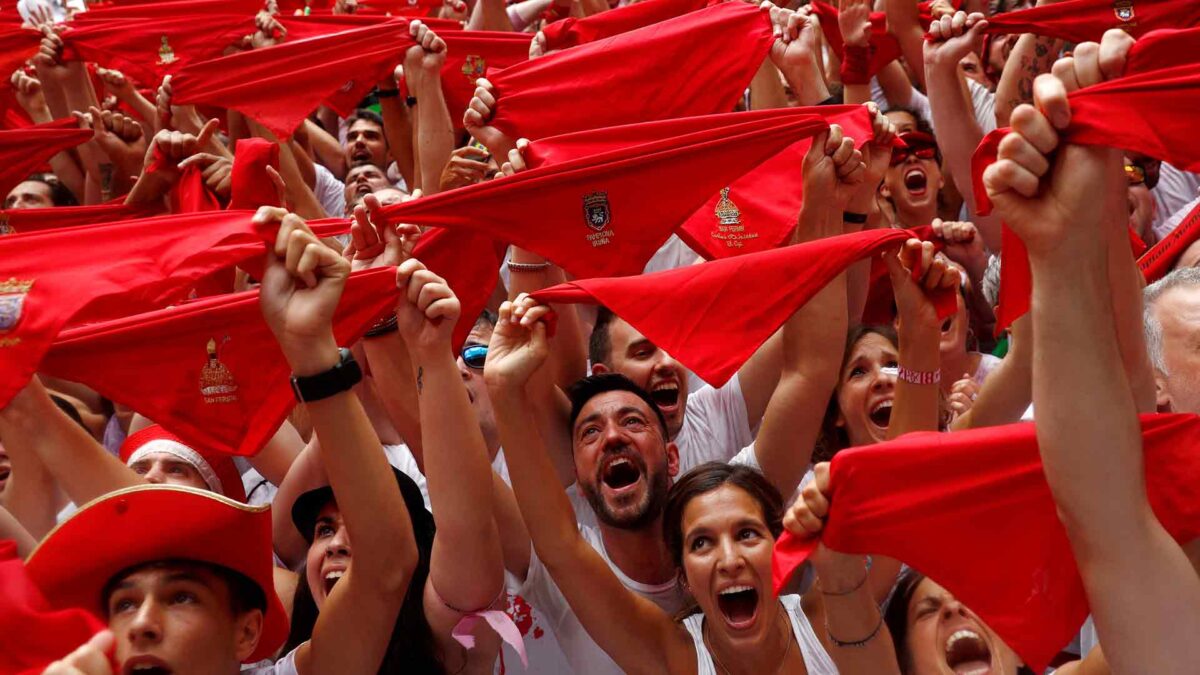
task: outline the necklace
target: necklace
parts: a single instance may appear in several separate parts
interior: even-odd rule
[[[731,675],[733,671],[724,666],[719,657],[708,634],[708,624],[705,622],[702,629],[702,637],[717,668],[718,673],[722,672]],[[790,650],[793,640],[789,630],[789,621],[785,620],[784,624],[785,644],[785,648],[783,653],[780,658],[778,667],[775,671],[776,675],[781,672]]]

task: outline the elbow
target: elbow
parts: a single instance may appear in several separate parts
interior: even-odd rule
[[[379,572],[379,590],[386,594],[402,594],[406,593],[419,563],[419,554],[415,546],[408,545],[402,547],[384,560]]]

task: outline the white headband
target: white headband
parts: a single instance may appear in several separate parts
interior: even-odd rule
[[[141,446],[131,454],[127,462],[130,466],[151,453],[166,453],[181,459],[196,469],[212,491],[225,495],[221,481],[209,463],[198,453],[192,449],[175,441],[166,439],[154,439]]]

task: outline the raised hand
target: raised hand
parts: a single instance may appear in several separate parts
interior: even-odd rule
[[[114,649],[115,637],[111,630],[103,630],[95,635],[85,643],[63,659],[52,663],[43,671],[41,675],[114,675],[108,653]]]
[[[1132,39],[1119,30],[1109,30],[1099,45],[1090,42],[1078,45],[1072,58],[1058,60],[1053,69],[1057,74],[1039,76],[1034,82],[1034,104],[1016,107],[1010,119],[1012,131],[999,143],[998,160],[984,172],[984,184],[998,212],[1023,240],[1031,257],[1045,257],[1057,252],[1102,255],[1104,237],[1079,223],[1102,223],[1122,212],[1125,194],[1120,151],[1102,147],[1069,145],[1060,149],[1059,131],[1066,128],[1072,118],[1067,96],[1071,88],[1087,86],[1121,75]]]
[[[549,54],[553,50],[549,50],[546,38],[543,32],[539,30],[531,41],[530,46],[529,59],[531,60]]]
[[[944,254],[952,260],[959,263],[969,270],[979,270],[987,266],[987,255],[982,237],[973,223],[968,221],[944,221],[936,217],[931,224],[934,234],[945,243]]]
[[[933,242],[924,242],[914,238],[906,241],[896,255],[886,254],[885,259],[892,285],[902,326],[938,326],[937,310],[933,301],[933,295],[957,288],[960,281],[960,273],[945,257],[935,253]]]
[[[155,164],[156,154],[163,160],[156,168],[161,171],[178,172],[180,162],[196,153],[207,144],[215,133],[219,126],[218,120],[214,119],[209,121],[201,128],[198,136],[178,131],[164,130],[159,131],[153,138],[146,151],[144,162],[144,167],[147,171]]]
[[[66,77],[68,73],[68,69],[62,59],[64,44],[59,34],[56,26],[48,24],[40,26],[43,35],[39,47],[39,52],[29,60],[37,69],[42,80],[49,76],[60,79]]]
[[[873,139],[864,145],[860,152],[863,156],[863,178],[845,206],[846,211],[858,214],[870,214],[877,209],[877,197],[878,189],[889,167],[893,143],[896,136],[895,126],[879,109],[873,101],[865,104],[872,116]]]
[[[802,168],[805,194],[831,194],[838,210],[844,210],[863,178],[865,171],[861,152],[854,147],[854,139],[847,137],[839,125],[833,124],[826,133],[815,136],[809,150],[804,159]]]
[[[450,159],[444,168],[440,180],[440,192],[481,182],[485,179],[490,167],[488,160],[491,156],[488,151],[473,145],[466,145],[452,151]]]
[[[172,105],[173,92],[171,84],[171,75],[166,75],[163,80],[157,92],[155,102],[157,114],[158,129],[173,129],[195,135],[199,134],[206,121],[198,112],[194,106],[188,105]]]
[[[102,111],[93,105],[86,114],[75,112],[76,117],[80,120],[81,127],[92,127],[94,139],[100,148],[124,174],[136,174],[139,163],[146,153],[146,142],[142,125],[127,115],[106,110]]]
[[[113,69],[101,68],[97,68],[96,73],[107,91],[114,96],[122,100],[135,94],[135,90],[132,84],[121,71]]]
[[[260,288],[260,306],[264,317],[296,375],[306,375],[324,371],[335,363],[337,347],[332,330],[332,319],[350,271],[350,263],[342,255],[319,240],[311,231],[303,219],[280,208],[261,207],[254,217],[256,224],[279,223],[277,236],[267,255],[268,262]]]
[[[23,67],[15,71],[9,80],[18,103],[25,112],[40,111],[45,110],[46,114],[50,114],[43,93],[40,80],[36,77],[26,72]]]
[[[404,73],[409,82],[413,84],[413,78],[428,77],[439,74],[445,63],[447,49],[445,41],[422,22],[414,19],[410,24],[410,33],[416,43],[406,51],[404,63]]]
[[[981,13],[968,13],[960,11],[950,15],[944,15],[931,23],[923,46],[925,63],[933,65],[941,63],[957,65],[959,61],[970,53],[979,51],[982,45],[984,34],[983,30],[987,27],[986,17]]]
[[[553,312],[548,306],[540,304],[526,294],[521,294],[515,301],[502,303],[499,312],[499,318],[490,341],[484,374],[488,386],[495,389],[523,388],[530,378],[545,362],[549,353],[547,322],[552,321]]]
[[[970,410],[980,390],[980,386],[969,373],[964,373],[962,377],[953,383],[950,393],[947,398],[947,404],[953,416],[958,417]]]
[[[192,155],[180,162],[178,166],[181,170],[192,165],[202,168],[202,174],[208,189],[226,201],[231,197],[232,159],[227,157],[214,155],[210,153],[201,152]]]
[[[364,197],[363,202],[354,208],[351,229],[351,243],[343,254],[350,257],[352,270],[368,269],[387,266],[396,266],[410,258],[421,233],[420,229],[417,225],[400,224],[395,227],[375,224],[383,221],[377,215],[382,206],[375,194],[369,194]],[[403,201],[419,198],[420,190]]]
[[[494,178],[500,178],[506,176],[511,176],[528,169],[527,164],[524,154],[529,144],[529,139],[521,138],[516,141],[516,146],[508,152],[507,160],[500,167],[499,171]]]
[[[408,258],[397,268],[397,284],[402,296],[396,307],[397,326],[409,349],[418,352],[429,350],[449,350],[450,339],[461,312],[459,301],[444,279],[430,271],[416,258]],[[418,376],[418,391],[421,386]]]
[[[494,157],[504,157],[513,146],[512,139],[496,128],[489,125],[497,103],[492,84],[485,78],[479,78],[476,82],[476,88],[475,93],[464,116],[464,127],[475,139],[488,148]]]
[[[869,47],[871,22],[870,24],[871,5],[869,0],[838,0],[837,7],[839,11],[838,22],[844,44],[859,47]]]
[[[775,38],[770,51],[772,62],[781,70],[807,66],[815,63],[821,43],[819,19],[809,12],[787,10],[776,6],[768,0],[764,0],[759,8],[769,14]]]

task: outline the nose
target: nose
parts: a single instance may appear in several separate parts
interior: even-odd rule
[[[942,613],[943,619],[949,620],[958,616],[965,616],[967,615],[965,606],[955,598],[949,598],[942,604]]]
[[[165,475],[160,466],[156,463],[154,463],[143,477],[148,483],[155,484],[162,484],[165,480]]]
[[[129,626],[129,637],[131,644],[136,645],[154,644],[162,640],[161,606],[151,597],[145,597],[142,602]]]
[[[885,392],[895,387],[896,376],[884,371],[877,367],[875,371],[875,376],[872,382],[871,390],[877,392]]]
[[[326,557],[332,557],[339,554],[346,556],[352,554],[347,529],[344,527],[338,527],[336,532],[329,542],[326,551]]]
[[[718,571],[731,575],[735,575],[742,571],[745,565],[744,558],[737,549],[734,542],[731,538],[724,538],[719,545],[719,556],[717,561]]]

